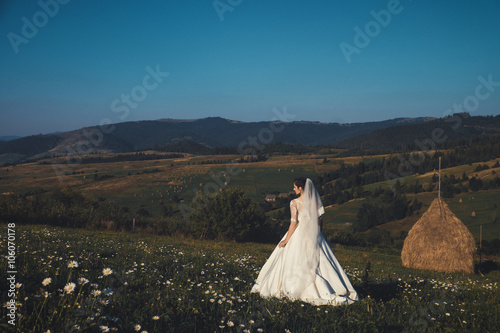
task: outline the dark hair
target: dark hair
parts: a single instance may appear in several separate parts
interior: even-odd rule
[[[306,178],[304,177],[299,177],[294,180],[294,184],[299,188],[305,189],[306,182]]]

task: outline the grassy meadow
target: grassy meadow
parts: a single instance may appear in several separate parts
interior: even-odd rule
[[[15,226],[17,250],[16,261],[16,311],[15,330],[7,322],[6,311],[2,312],[0,326],[3,331],[32,332],[297,332],[495,332],[500,330],[500,273],[494,270],[482,276],[421,271],[403,268],[398,251],[386,249],[334,248],[334,252],[360,295],[360,301],[348,306],[314,306],[298,301],[264,299],[249,292],[259,270],[273,249],[273,245],[192,240],[143,234],[102,232],[39,226],[19,226]],[[2,260],[0,267],[2,281],[6,279],[7,262]],[[0,247],[2,253],[7,253],[6,242],[2,240]],[[2,235],[6,234],[8,226],[2,225]],[[3,291],[2,302],[8,302]]]
[[[360,301],[348,306],[312,306],[303,302],[261,298],[249,292],[259,271],[275,245],[197,240],[148,234],[60,228],[38,225],[24,225],[20,220],[15,226],[16,258],[16,313],[15,328],[8,324],[7,311],[1,313],[0,330],[26,333],[39,332],[350,332],[500,332],[500,272],[497,258],[482,263],[481,274],[471,275],[419,271],[402,267],[399,250],[392,248],[333,248],[335,253],[361,297]],[[186,156],[170,159],[69,165],[59,174],[51,164],[37,162],[0,167],[0,194],[51,193],[57,189],[68,188],[95,200],[108,202],[135,211],[142,208],[154,215],[162,213],[162,205],[182,202],[189,204],[197,191],[207,191],[209,183],[240,188],[256,202],[263,202],[264,194],[290,192],[294,178],[300,176],[312,177],[338,169],[341,163],[348,165],[379,158],[383,156],[335,158],[336,154],[272,155],[265,162],[239,163],[240,155]],[[500,189],[490,189],[458,194],[445,200],[451,209],[468,227],[478,242],[481,225],[484,240],[499,239]],[[356,214],[367,198],[358,198],[339,205],[327,206],[324,221],[325,233],[346,228],[356,221]],[[434,191],[407,195],[422,202],[422,209],[416,214],[377,226],[396,237],[410,229],[438,194]],[[492,167],[498,159],[487,162],[491,169],[475,172],[478,163],[443,169],[443,174],[475,176],[483,180],[492,179],[500,169]],[[434,172],[400,178],[400,182],[428,184],[434,176]],[[0,223],[2,239],[0,249],[2,254],[8,253],[8,226]],[[388,181],[366,185],[365,190],[388,187]],[[7,263],[4,259],[0,264],[2,280],[7,279]],[[8,292],[2,292],[2,302],[6,305]]]

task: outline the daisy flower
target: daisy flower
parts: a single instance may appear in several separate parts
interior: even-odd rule
[[[50,278],[45,278],[42,282],[43,286],[46,286],[51,283],[52,279]]]
[[[78,267],[78,263],[76,261],[72,261],[68,263],[68,268],[76,268]]]
[[[134,328],[137,332],[138,331],[141,329],[141,325],[137,324],[134,326]]]
[[[71,282],[72,283],[68,283],[64,288],[64,291],[69,294],[70,293],[71,293],[75,290],[76,286],[76,284]]]
[[[107,289],[103,290],[103,292],[106,296],[110,296],[113,295],[114,292],[113,291],[111,288],[105,288]]]
[[[89,280],[83,277],[82,277],[78,279],[79,284],[80,284],[84,285],[89,282]]]
[[[103,275],[106,276],[107,276],[113,273],[113,271],[109,268],[104,268],[103,271]]]

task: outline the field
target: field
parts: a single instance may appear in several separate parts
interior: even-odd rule
[[[250,243],[230,243],[173,238],[139,234],[99,232],[39,226],[16,226],[16,308],[15,330],[8,324],[7,311],[2,311],[0,327],[13,332],[137,332],[419,332],[494,332],[500,330],[500,275],[498,271],[485,272],[484,276],[440,273],[406,269],[401,266],[399,252],[391,250],[333,248],[336,255],[361,297],[360,301],[348,306],[313,306],[303,302],[261,298],[249,292],[260,268],[272,250],[274,246]],[[5,281],[8,269],[5,259],[1,264],[1,279]],[[7,253],[7,242],[3,240],[0,247],[2,253]],[[7,304],[6,292],[2,292],[2,303]],[[2,234],[7,233],[7,226],[2,224]]]
[[[288,156],[274,157],[265,162],[249,163],[234,163],[214,164],[208,162],[215,160],[237,160],[241,155],[222,155],[209,156],[189,156],[185,158],[131,162],[99,163],[90,164],[56,165],[56,170],[52,165],[35,163],[30,163],[7,167],[0,167],[0,193],[23,193],[40,190],[52,191],[59,188],[67,187],[80,192],[88,197],[103,199],[122,206],[128,206],[132,211],[142,206],[154,214],[160,211],[160,203],[172,200],[175,196],[190,203],[196,191],[210,191],[211,187],[206,184],[214,184],[218,186],[240,186],[255,200],[261,200],[267,191],[276,191],[291,192],[293,179],[298,176],[310,176],[314,174],[319,157],[300,158]],[[329,170],[339,167],[330,164],[322,169]]]
[[[0,194],[13,193],[17,194],[42,190],[49,192],[66,187],[79,192],[90,198],[106,201],[136,211],[142,207],[155,216],[161,214],[163,204],[178,200],[187,204],[191,203],[196,192],[212,193],[220,187],[239,187],[256,202],[261,203],[266,193],[290,192],[293,186],[292,181],[297,176],[313,177],[322,173],[338,169],[339,163],[352,164],[384,157],[383,155],[366,157],[359,156],[336,158],[330,153],[322,154],[286,155],[274,155],[264,162],[245,163],[237,162],[241,155],[216,155],[196,156],[187,154],[182,158],[155,160],[65,165],[57,165],[30,163],[0,168]],[[480,225],[483,225],[483,239],[490,240],[500,237],[500,224],[497,219],[500,214],[500,190],[491,189],[487,191],[470,192],[445,200],[453,211],[470,229],[477,241],[479,241]],[[363,203],[363,199],[357,199],[344,204],[326,207],[325,227],[335,229],[344,228],[355,221],[357,212]],[[499,159],[494,159],[485,163],[476,163],[443,169],[442,174],[460,176],[464,173],[470,177],[477,175],[482,181],[496,177],[493,166]],[[402,220],[388,223],[379,227],[388,231],[394,236],[399,236],[401,231],[407,232],[419,217],[411,216]],[[423,175],[414,175],[400,178],[401,183],[412,183],[418,180],[423,185],[429,183],[434,173],[430,172]],[[422,214],[437,195],[435,191],[419,193],[415,196],[423,203]],[[365,186],[365,190],[388,187],[389,183],[385,181]],[[475,172],[475,168],[486,163],[491,169]],[[328,158],[328,163],[323,163],[323,158]],[[237,161],[233,163],[219,161]]]
[[[500,271],[497,261],[480,262],[480,274],[472,275],[436,273],[402,268],[399,249],[334,247],[335,253],[361,297],[360,301],[348,306],[314,306],[296,301],[265,299],[250,293],[253,281],[275,245],[206,241],[137,233],[96,231],[25,225],[20,220],[15,227],[16,254],[15,259],[15,330],[8,322],[9,307],[3,313],[0,328],[18,332],[221,332],[472,332],[500,332]],[[339,158],[328,154],[275,155],[262,162],[241,163],[238,155],[186,156],[181,158],[107,163],[77,164],[66,166],[62,173],[48,163],[30,163],[0,168],[0,194],[51,193],[58,189],[68,188],[94,200],[105,201],[136,211],[141,208],[155,215],[160,214],[164,205],[189,204],[197,191],[212,193],[222,187],[239,187],[255,201],[262,203],[266,194],[291,192],[293,179],[298,176],[313,177],[339,168],[341,163],[348,165],[381,157],[357,157]],[[463,193],[445,199],[450,208],[468,227],[475,239],[492,240],[500,237],[500,189],[490,189]],[[356,221],[356,213],[369,198],[357,198],[343,204],[326,206],[325,233],[346,228]],[[396,238],[409,230],[438,194],[434,191],[407,195],[423,203],[422,209],[416,214],[378,226]],[[476,172],[477,163],[444,169],[442,174],[492,179],[500,169],[493,167],[497,160],[487,162],[491,169]],[[433,173],[401,177],[400,182],[429,184]],[[8,253],[7,236],[12,235],[6,225],[0,225],[2,234],[1,253]],[[10,276],[6,261],[1,261],[1,277],[4,281]],[[389,183],[385,181],[365,186],[365,190],[388,187]],[[1,300],[7,308],[8,292],[3,292]]]

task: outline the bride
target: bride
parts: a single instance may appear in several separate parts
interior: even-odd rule
[[[262,268],[251,291],[265,297],[273,296],[280,298],[298,299],[316,305],[332,305],[349,304],[358,300],[358,296],[320,230],[321,216],[325,212],[320,198],[312,181],[302,177],[294,180],[294,191],[299,197],[291,201],[290,205],[291,215],[291,222],[288,231],[268,259]]]

